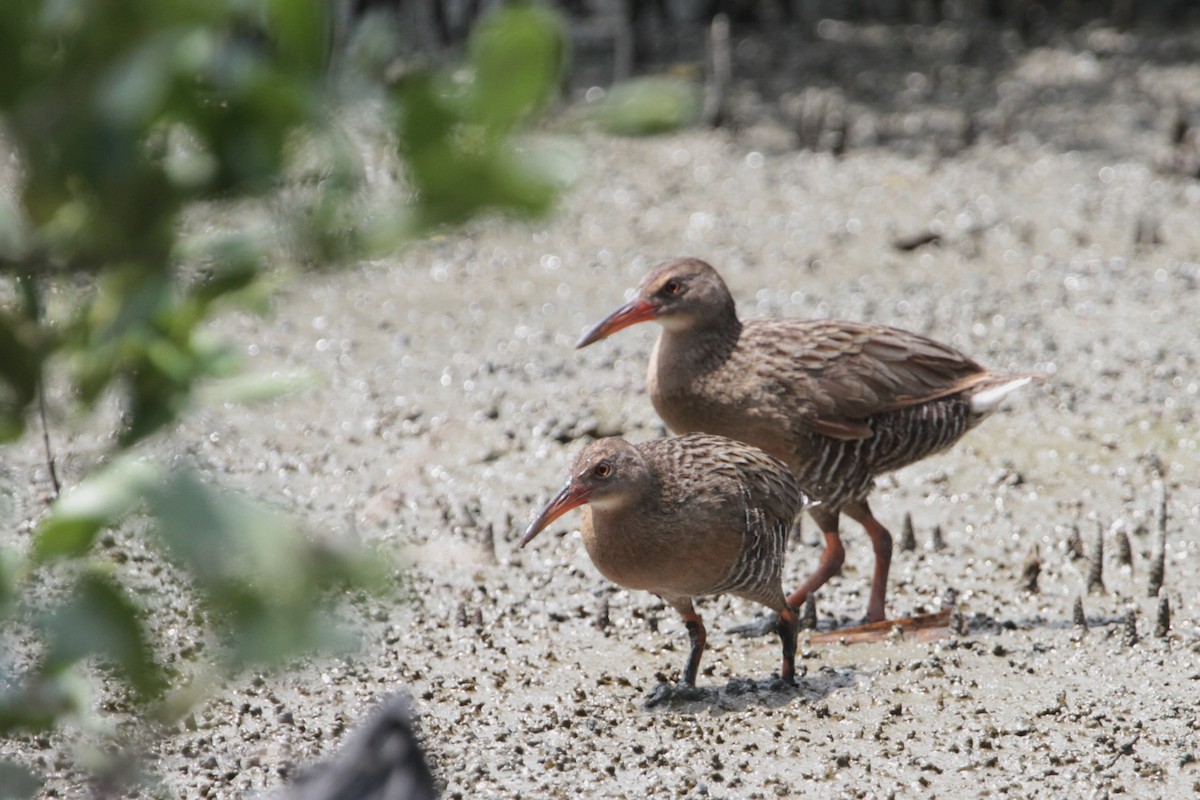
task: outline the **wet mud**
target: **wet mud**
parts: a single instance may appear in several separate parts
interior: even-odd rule
[[[1016,50],[995,71],[1012,123],[986,123],[962,146],[921,146],[920,125],[942,125],[945,110],[918,96],[899,112],[862,103],[845,153],[799,149],[796,129],[768,96],[743,85],[745,117],[735,130],[692,130],[644,141],[545,131],[582,159],[580,180],[551,220],[533,225],[488,222],[419,246],[398,258],[290,282],[265,319],[233,314],[216,326],[258,371],[315,370],[317,386],[263,406],[205,406],[154,449],[299,517],[313,536],[356,536],[395,562],[386,596],[346,598],[341,617],[363,631],[358,649],[277,674],[239,676],[148,746],[146,768],[162,777],[140,796],[244,797],[273,792],[304,765],[331,754],[381,699],[402,688],[411,693],[421,740],[445,797],[1186,797],[1200,790],[1200,426],[1200,343],[1200,181],[1157,168],[1176,103],[1200,109],[1200,68],[1184,60],[1137,58],[1146,40],[1100,30],[1053,45]],[[848,644],[801,639],[795,690],[770,685],[779,643],[725,633],[756,610],[728,597],[698,605],[711,634],[695,697],[648,704],[659,683],[676,681],[688,649],[683,623],[655,597],[612,587],[590,565],[570,514],[521,551],[519,533],[561,482],[571,458],[591,437],[618,434],[637,440],[664,434],[643,387],[654,326],[639,326],[579,352],[576,337],[620,301],[651,264],[680,255],[699,255],[720,268],[744,315],[838,317],[904,326],[949,342],[996,369],[1045,374],[950,451],[881,479],[872,507],[898,536],[911,514],[912,537],[894,556],[888,612],[897,616],[934,612],[953,588],[960,614],[946,637]],[[205,653],[196,612],[134,530],[116,533],[107,545],[128,552],[122,566],[160,605],[173,659]],[[845,568],[816,598],[817,632],[857,623],[864,612],[873,558],[866,535],[847,524]],[[69,759],[90,737],[70,732],[0,744],[0,750],[50,773],[49,796],[90,797]],[[29,517],[45,478],[40,443],[5,459],[6,496],[17,519]],[[60,473],[68,484],[94,463],[100,432],[81,428],[60,434]],[[816,562],[820,537],[808,523],[790,549],[785,583],[796,585]],[[896,127],[904,143],[864,134]]]

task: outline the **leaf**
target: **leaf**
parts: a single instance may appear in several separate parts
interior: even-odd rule
[[[158,522],[157,530],[172,554],[183,561],[188,571],[197,578],[204,589],[212,589],[230,578],[241,574],[239,567],[244,565],[244,544],[238,540],[243,534],[238,522],[248,523],[250,514],[245,509],[246,503],[237,498],[221,497],[189,472],[181,471],[171,475],[148,496],[150,507]],[[279,524],[266,517],[252,520],[266,527]],[[248,535],[264,535],[262,530],[251,530]]]
[[[680,79],[661,77],[649,77],[626,81],[611,88],[605,98],[589,109],[587,116],[594,120],[602,130],[616,135],[637,136],[658,134],[678,129],[691,124],[698,118],[701,107],[700,89],[692,82]]]
[[[166,687],[166,679],[161,668],[154,659],[139,619],[139,610],[109,577],[93,572],[82,575],[68,601],[41,619],[39,625],[49,641],[45,664],[46,671],[52,674],[63,671],[81,660],[95,656],[112,668],[134,691],[142,701],[157,698]]]
[[[381,567],[378,558],[358,549],[339,549],[311,541],[285,517],[204,484],[189,472],[178,472],[151,495],[151,508],[158,520],[158,530],[169,550],[185,564],[221,624],[226,627],[234,664],[272,663],[310,649],[346,645],[346,632],[329,623],[322,612],[330,588],[366,588],[377,581]]]
[[[52,558],[79,556],[89,549],[98,531],[112,524],[129,512],[142,497],[160,479],[157,465],[128,456],[113,462],[103,470],[93,475],[54,503],[49,514],[39,525],[34,534],[33,555],[35,561],[43,562]]]
[[[284,373],[276,373],[269,375],[256,374],[242,375],[208,383],[200,390],[203,401],[212,402],[251,403],[271,401],[279,398],[317,385],[318,381],[316,374],[311,371],[296,371]]]
[[[334,5],[326,0],[268,0],[268,19],[273,47],[285,64],[303,71],[313,78],[317,77],[326,65],[332,48],[332,16]]]
[[[18,557],[14,551],[5,547],[0,549],[0,619],[4,619],[10,611],[10,605],[16,592],[18,565]]]
[[[504,134],[542,108],[556,90],[565,64],[565,44],[559,18],[546,7],[530,3],[507,7],[486,17],[476,28],[469,41],[470,64],[474,71],[473,104],[474,118],[490,127],[495,134]]]

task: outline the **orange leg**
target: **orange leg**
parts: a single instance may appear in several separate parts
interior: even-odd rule
[[[777,629],[781,640],[783,655],[780,676],[786,683],[795,684],[795,657],[797,642],[798,619],[794,610],[786,606],[777,612],[779,619]]]
[[[827,530],[824,534],[826,545],[817,567],[807,580],[794,592],[788,596],[786,602],[788,606],[795,608],[803,606],[809,594],[813,593],[827,582],[830,578],[838,573],[844,561],[845,552],[836,525],[836,515],[833,516],[833,531]]]
[[[867,611],[867,622],[883,621],[886,617],[885,609],[887,586],[892,550],[892,537],[889,531],[875,519],[865,500],[849,504],[843,508],[844,513],[862,525],[870,537],[875,555],[875,565]]]
[[[706,629],[698,614],[692,608],[687,611],[681,612],[691,641],[691,648],[682,679],[682,683],[687,686],[694,686],[698,671],[700,660],[706,645]],[[794,650],[794,636],[793,638],[793,652]]]

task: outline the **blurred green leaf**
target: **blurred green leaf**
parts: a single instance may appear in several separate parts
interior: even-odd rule
[[[0,760],[0,800],[22,800],[33,797],[41,788],[44,782],[43,778],[25,767],[12,761]]]
[[[472,118],[487,126],[493,135],[505,135],[518,124],[542,109],[556,91],[565,65],[564,36],[557,16],[544,6],[528,3],[512,5],[489,14],[473,31],[469,43],[469,63],[473,69]]]
[[[302,72],[316,79],[327,64],[332,44],[332,17],[335,6],[327,0],[268,0],[268,20],[273,46],[281,59]]]
[[[95,656],[121,676],[143,701],[154,699],[166,688],[165,676],[153,656],[139,618],[139,610],[109,576],[93,572],[82,575],[69,599],[61,606],[43,617],[38,623],[49,641],[45,668],[50,674],[65,669],[83,659]]]
[[[604,98],[586,110],[586,116],[607,132],[619,135],[635,136],[659,134],[688,126],[697,120],[702,106],[701,88],[691,81],[665,77],[648,77],[627,81],[612,87]]]
[[[381,564],[360,550],[342,550],[307,539],[282,516],[208,486],[184,470],[149,495],[159,531],[170,551],[186,565],[211,608],[229,634],[235,664],[271,663],[314,648],[348,645],[346,633],[329,623],[321,609],[322,592],[339,587],[366,587],[379,580]]]
[[[271,401],[295,392],[314,387],[318,382],[316,374],[309,371],[297,371],[288,373],[266,375],[256,374],[246,374],[207,383],[201,391],[202,401],[211,402],[254,403]]]
[[[90,476],[74,489],[55,502],[34,533],[33,556],[36,561],[43,562],[51,558],[82,555],[89,549],[97,533],[131,511],[144,495],[159,479],[158,467],[149,462],[131,457],[124,457],[115,461],[101,471]]]
[[[5,618],[11,610],[11,604],[16,592],[17,576],[19,560],[15,552],[5,547],[0,547],[0,619]]]
[[[121,420],[106,454],[113,461],[56,502],[35,531],[30,565],[0,551],[0,622],[27,608],[30,568],[56,558],[86,560],[99,530],[123,523],[145,499],[155,516],[155,530],[208,611],[205,621],[230,647],[217,672],[248,663],[273,663],[316,646],[345,643],[345,633],[324,613],[340,592],[378,586],[384,568],[377,556],[308,536],[287,518],[207,485],[186,471],[165,479],[157,466],[120,455],[175,422],[198,396],[210,401],[265,399],[310,383],[304,375],[229,377],[238,366],[207,323],[225,306],[263,296],[266,270],[285,257],[320,266],[323,261],[351,262],[385,244],[389,248],[492,210],[528,215],[545,213],[564,181],[566,158],[528,139],[523,129],[555,98],[565,57],[565,40],[555,12],[548,5],[515,4],[491,14],[471,39],[464,64],[431,73],[409,59],[405,78],[394,80],[395,30],[374,23],[370,73],[332,83],[326,75],[333,4],[327,0],[5,0],[0,3],[0,104],[5,154],[11,154],[9,202],[0,205],[0,272],[21,282],[26,301],[0,313],[0,440],[21,436],[44,371],[86,409],[116,399]],[[64,603],[37,618],[45,658],[26,675],[0,674],[0,731],[47,729],[95,710],[89,674],[79,663],[95,657],[143,701],[159,699],[165,682],[138,605],[113,576],[97,573],[97,558],[54,573],[81,576]],[[354,102],[364,97],[383,108],[401,161],[403,196],[378,205],[362,154]],[[40,314],[41,291],[54,301]],[[388,82],[366,87],[387,72]]]
[[[564,43],[557,17],[543,6],[520,4],[493,12],[478,27],[470,42],[472,75],[467,88],[447,76],[418,72],[393,87],[392,97],[399,107],[398,139],[416,194],[411,220],[416,234],[447,225],[459,224],[485,210],[496,209],[531,217],[547,212],[561,185],[532,159],[522,157],[520,148],[506,137],[521,123],[543,107],[556,92],[564,61]]]
[[[164,268],[150,269],[133,265],[109,271],[101,279],[98,293],[90,308],[87,328],[93,343],[102,345],[130,334],[143,335],[170,300],[172,288],[170,276]]]
[[[530,161],[516,158],[517,148],[506,142],[492,142],[485,138],[471,139],[468,129],[457,122],[446,98],[438,92],[433,77],[422,76],[407,81],[403,95],[405,107],[401,120],[400,139],[414,185],[418,188],[414,211],[417,228],[422,231],[446,225],[460,224],[485,209],[495,208],[526,215],[536,215],[546,212],[559,186]],[[470,193],[462,192],[464,185],[473,187]]]

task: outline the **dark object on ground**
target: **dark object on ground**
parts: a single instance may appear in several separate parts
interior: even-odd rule
[[[436,793],[432,776],[414,733],[410,701],[403,695],[394,695],[378,707],[369,721],[349,737],[342,749],[329,761],[317,764],[301,775],[279,800],[434,800]]]
[[[1073,607],[1073,625],[1077,628],[1083,631],[1087,631],[1089,627],[1083,604],[1082,597],[1077,597]]]
[[[1102,525],[1098,525],[1096,538],[1091,557],[1091,562],[1087,580],[1087,589],[1088,593],[1097,592],[1103,593],[1106,591],[1103,578],[1104,542],[1104,531]]]
[[[1040,550],[1035,543],[1031,548],[1022,568],[1022,575],[1020,584],[1023,589],[1031,593],[1037,593],[1039,589],[1038,582],[1041,570]]]
[[[901,551],[914,551],[916,548],[915,534],[911,514],[906,512],[903,522],[901,536],[898,546]]]
[[[1169,634],[1171,613],[1169,599],[1164,593],[1159,601],[1156,618],[1156,623],[1154,633],[1155,637],[1162,639],[1167,638]]]

